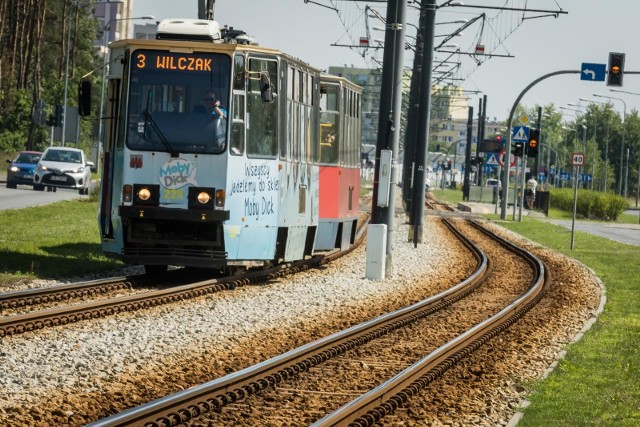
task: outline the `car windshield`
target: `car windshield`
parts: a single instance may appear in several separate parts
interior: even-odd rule
[[[58,149],[54,150],[47,150],[42,160],[48,161],[52,161],[70,163],[76,163],[80,164],[82,161],[80,153],[81,152],[69,150]]]
[[[202,53],[183,53],[149,50],[136,50],[132,55],[132,61],[128,108],[127,138],[126,142],[129,148],[137,150],[162,151],[188,153],[222,153],[226,145],[226,119],[214,112],[213,106],[219,106],[225,115],[228,107],[231,61],[230,57],[222,54]]]
[[[41,154],[39,153],[20,153],[16,160],[14,161],[17,163],[28,163],[33,164],[37,163],[40,159]]]

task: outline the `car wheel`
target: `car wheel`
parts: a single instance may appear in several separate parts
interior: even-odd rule
[[[17,188],[17,184],[16,183],[7,181],[6,186],[7,188],[11,189],[15,189]]]
[[[37,191],[44,191],[44,187],[45,186],[41,185],[36,184],[35,186],[34,184],[34,190]]]

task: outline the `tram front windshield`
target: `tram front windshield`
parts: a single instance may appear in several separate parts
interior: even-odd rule
[[[222,153],[227,145],[227,117],[231,61],[228,55],[209,53],[181,53],[152,50],[137,50],[132,53],[127,118],[127,144],[130,149],[148,151],[165,151],[173,153],[202,153],[215,154]]]

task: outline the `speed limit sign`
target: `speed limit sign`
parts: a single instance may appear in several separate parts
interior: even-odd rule
[[[584,153],[577,152],[573,152],[575,153],[572,153],[572,163],[570,163],[574,166],[583,166],[584,164],[585,158]]]

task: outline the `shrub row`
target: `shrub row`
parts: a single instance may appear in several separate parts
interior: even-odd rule
[[[576,215],[583,218],[591,219],[615,221],[622,212],[629,207],[626,199],[617,195],[581,189],[579,189],[576,207]],[[573,211],[574,195],[574,190],[569,188],[552,189],[550,196],[550,207],[568,211]]]

